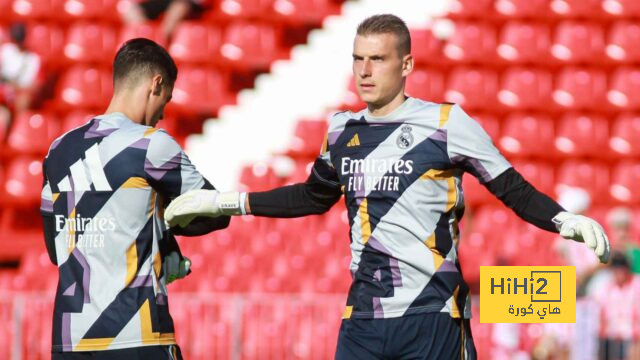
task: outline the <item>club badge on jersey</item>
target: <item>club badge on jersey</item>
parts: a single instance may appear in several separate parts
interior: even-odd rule
[[[397,146],[401,149],[406,149],[410,147],[413,143],[414,139],[412,133],[411,135],[412,127],[408,125],[406,125],[401,128],[401,133],[398,137],[396,141]]]

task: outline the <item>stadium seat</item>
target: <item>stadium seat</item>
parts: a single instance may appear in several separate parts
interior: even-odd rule
[[[219,9],[222,14],[228,17],[240,17],[244,18],[261,17],[268,17],[272,15],[272,7],[274,0],[221,0],[219,3]]]
[[[412,44],[412,55],[417,66],[421,66],[445,63],[446,59],[442,54],[443,41],[436,38],[430,29],[410,29]]]
[[[444,56],[453,62],[460,63],[491,63],[496,57],[496,46],[497,38],[495,28],[486,23],[480,22],[459,22],[455,24],[455,30],[452,36],[446,40],[443,50]]]
[[[469,173],[465,173],[463,176],[462,186],[464,190],[464,196],[465,206],[470,206],[468,207],[474,208],[478,206],[489,204],[499,204],[499,202],[495,196],[493,196],[485,186],[479,183],[478,179]]]
[[[604,0],[600,3],[602,4],[602,8],[607,15],[613,16],[617,18],[636,17],[640,16],[640,3],[635,0]]]
[[[568,67],[560,71],[556,78],[555,90],[553,92],[553,99],[556,104],[565,109],[591,109],[601,111],[606,108],[602,101],[605,97],[607,86],[607,75],[601,70],[596,68]]]
[[[612,126],[611,137],[608,144],[614,153],[627,157],[640,157],[640,136],[640,114],[621,114],[613,123]]]
[[[226,92],[226,82],[221,73],[216,70],[202,67],[182,67],[178,78],[174,87],[172,101],[167,107],[167,109],[173,109],[184,115],[201,117],[204,116],[211,116],[216,114],[220,106],[229,102],[229,97]]]
[[[497,143],[499,139],[500,135],[500,124],[498,120],[495,116],[490,113],[479,113],[477,114],[475,113],[470,115],[479,123],[495,143]]]
[[[498,83],[496,73],[487,69],[471,67],[458,67],[452,71],[447,80],[447,84],[445,94],[445,101],[457,103],[466,109],[471,108],[476,108],[492,110],[495,108]]]
[[[504,61],[511,63],[534,63],[547,62],[550,58],[549,48],[550,48],[551,37],[549,28],[542,24],[530,22],[510,21],[505,24],[500,31],[498,48],[497,49],[498,56]]]
[[[627,161],[618,163],[612,170],[612,180],[610,188],[610,195],[617,201],[626,204],[632,204],[636,205],[640,204],[640,193],[639,189],[640,179],[640,162],[631,162]]]
[[[13,0],[11,7],[12,18],[31,20],[54,19],[58,15],[63,13],[64,0]]]
[[[109,20],[120,20],[118,12],[118,6],[119,0],[66,0],[64,3],[64,15],[72,20],[79,19],[102,19],[109,18]]]
[[[276,59],[279,55],[278,42],[275,28],[271,26],[258,23],[244,22],[239,21],[233,23],[227,27],[224,36],[223,44],[220,50],[225,61],[232,66],[243,69],[268,69],[272,61]]]
[[[640,37],[640,26],[637,22],[631,21],[620,21],[614,23],[608,33],[607,44],[605,50],[606,54],[609,59],[619,63],[631,63],[640,61],[640,49],[637,45],[637,41]]]
[[[97,109],[104,110],[108,104],[112,90],[112,79],[110,73],[104,69],[86,66],[87,65],[78,65],[70,68],[63,74],[60,80],[58,89],[60,106],[64,108],[85,109]]]
[[[74,111],[66,115],[62,122],[62,131],[67,132],[71,130],[86,124],[86,123],[90,121],[93,116],[97,115],[97,112],[79,111]]]
[[[46,154],[52,140],[56,138],[59,134],[60,130],[58,119],[50,113],[37,113],[29,111],[25,111],[16,115],[14,119],[12,128],[7,141],[9,149],[17,153],[25,154],[42,155]]]
[[[160,40],[160,36],[157,28],[157,24],[153,23],[145,23],[140,25],[130,26],[123,26],[120,31],[118,36],[117,45],[118,49],[125,41],[135,38],[141,37],[150,39],[159,42]],[[175,31],[179,31],[180,27]]]
[[[534,156],[544,158],[551,158],[555,156],[554,145],[554,124],[552,119],[545,115],[537,114],[531,114],[515,113],[507,117],[504,122],[502,128],[502,135],[499,142],[502,151],[508,156],[527,157]]]
[[[63,31],[58,26],[41,23],[34,23],[28,27],[28,34],[26,38],[26,46],[40,56],[45,69],[56,68],[61,62],[65,40]]]
[[[529,68],[511,67],[502,75],[501,88],[498,94],[498,98],[501,104],[510,109],[533,109],[537,108],[542,104],[549,104],[551,101],[550,95],[553,87],[551,74],[544,70],[533,68]]]
[[[176,62],[191,63],[202,63],[202,64],[215,62],[220,58],[219,49],[221,45],[221,33],[219,28],[199,22],[183,22],[174,33],[172,42],[169,48],[170,53]]]
[[[241,171],[240,178],[239,177],[240,188],[246,189],[242,191],[263,191],[271,189],[279,185],[280,181],[275,174],[272,168],[266,164],[262,163],[244,166]]]
[[[597,64],[603,61],[604,56],[605,40],[603,28],[598,23],[579,21],[566,21],[558,24],[554,31],[553,42],[551,48],[551,53],[554,59],[563,63],[592,63]]]
[[[309,160],[314,159],[320,152],[320,150],[323,145],[322,143],[327,133],[327,121],[323,120],[299,120],[296,124],[291,142],[287,155],[299,158],[305,158]]]
[[[339,9],[332,0],[275,0],[273,3],[273,10],[279,20],[287,23],[300,24],[320,24],[327,15],[339,13]]]
[[[444,93],[444,77],[441,71],[426,69],[415,69],[406,80],[406,93],[410,96],[434,102],[443,102],[442,94]]]
[[[494,10],[493,7],[493,0],[455,0],[450,2],[450,11],[448,15],[453,18],[461,18],[465,19],[474,18],[485,19],[490,18]]]
[[[592,204],[605,204],[610,202],[609,191],[610,182],[609,169],[604,163],[579,160],[569,160],[561,164],[556,173],[556,184],[555,191],[556,195],[560,194],[564,187],[577,187],[585,190],[590,194]]]
[[[42,163],[39,156],[35,158],[24,156],[15,157],[10,163],[6,171],[6,176],[4,186],[4,192],[6,195],[6,202],[15,206],[33,206],[39,203],[42,186]]]
[[[548,0],[496,0],[494,3],[495,10],[501,17],[514,18],[538,18],[543,19],[549,16],[550,12]]]
[[[517,160],[511,163],[516,171],[517,171],[538,190],[550,196],[554,195],[555,180],[554,167],[549,162],[539,161],[519,161]]]
[[[115,31],[111,28],[97,23],[85,22],[76,22],[69,28],[66,43],[64,50],[65,57],[72,62],[87,62],[111,64],[117,50]]]
[[[603,116],[579,114],[567,114],[562,117],[557,125],[556,131],[555,146],[558,151],[568,157],[576,157],[587,156],[604,158],[608,157],[609,128],[607,120]]]
[[[551,12],[556,16],[564,18],[575,18],[579,17],[582,18],[597,19],[603,17],[603,13],[600,9],[601,0],[551,0],[550,3]]]
[[[640,68],[636,67],[632,68],[628,67],[624,67],[615,71],[610,78],[610,86],[607,94],[607,98],[609,102],[618,109],[633,110],[640,109],[640,87]]]

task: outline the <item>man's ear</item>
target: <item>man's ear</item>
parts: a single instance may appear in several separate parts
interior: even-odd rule
[[[161,94],[163,83],[163,79],[161,75],[160,74],[156,74],[152,79],[151,87],[151,91],[153,95],[158,96],[162,95]]]
[[[414,60],[411,54],[408,54],[403,57],[403,71],[402,75],[406,77],[407,76],[412,72],[414,65]]]

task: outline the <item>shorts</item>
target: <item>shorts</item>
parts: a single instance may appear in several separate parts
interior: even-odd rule
[[[476,359],[477,356],[468,319],[451,318],[448,313],[423,313],[396,318],[380,319],[344,319],[340,328],[335,360],[369,359],[416,359]]]
[[[598,359],[605,360],[622,360],[627,359],[627,353],[630,346],[631,341],[627,340],[605,339],[599,339],[599,344]]]
[[[150,359],[167,360],[183,360],[180,349],[177,345],[161,345],[157,346],[146,346],[113,350],[95,351],[67,352],[52,352],[52,360],[146,360]]]

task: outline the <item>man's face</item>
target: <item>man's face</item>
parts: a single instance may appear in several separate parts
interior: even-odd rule
[[[150,126],[155,127],[158,122],[163,118],[164,109],[166,105],[172,98],[173,85],[159,85],[159,93],[155,93],[152,90],[151,98],[148,104],[148,109],[145,121],[146,125]]]
[[[353,59],[353,72],[356,84],[356,88],[362,100],[369,105],[382,106],[386,104],[396,97],[398,93],[403,91],[403,80],[410,70],[407,71],[407,60],[410,55],[401,56],[398,49],[398,38],[392,34],[384,33],[381,34],[357,35],[354,42]]]

